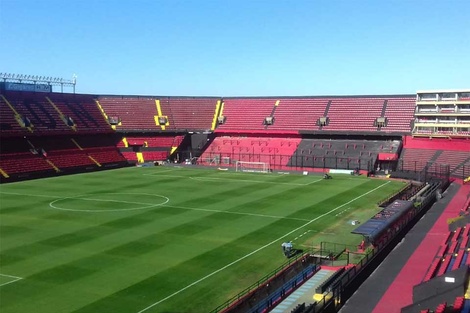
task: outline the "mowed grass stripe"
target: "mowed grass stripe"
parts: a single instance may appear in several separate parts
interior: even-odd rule
[[[71,234],[69,237],[59,236],[58,237],[46,240],[43,244],[56,246],[73,245],[74,241],[78,240],[79,243],[85,242],[93,238],[99,238],[106,235],[111,231],[107,228],[100,228],[105,230],[103,233],[94,233],[92,229],[87,229],[83,232],[86,236],[75,234]],[[132,224],[136,224],[135,219],[125,218],[122,224],[121,221],[123,220],[113,221],[105,225],[114,227],[118,226],[118,228],[124,227],[125,228],[131,227]],[[51,247],[43,246],[44,250],[41,250],[41,252],[52,250]],[[26,250],[24,246],[19,248],[24,252],[28,252],[28,248]],[[33,251],[38,251],[38,246],[33,247]],[[138,226],[141,226],[141,221],[137,221]],[[74,268],[72,265],[68,268]],[[219,223],[221,218],[218,218]]]
[[[54,252],[54,248],[68,247],[72,247],[75,245],[86,243],[93,240],[101,240],[108,235],[119,232],[113,229],[140,227],[145,223],[149,223],[152,219],[146,216],[154,213],[142,213],[138,218],[132,217],[125,217],[98,225],[100,228],[93,227],[84,229],[79,232],[61,234],[55,237],[46,239],[30,245],[21,245],[15,249],[4,251],[2,252],[3,264],[6,265],[23,260],[27,254],[32,262],[35,255],[41,255]],[[214,218],[220,215],[215,213]],[[162,210],[156,210],[157,214]],[[171,210],[174,212],[178,212],[178,210]],[[161,216],[155,217],[161,219]],[[219,217],[220,221],[223,218]],[[231,219],[234,220],[233,216]]]
[[[232,208],[231,211],[244,212],[256,211],[263,213],[269,212],[271,213],[282,214],[287,218],[312,219],[310,215],[303,216],[299,215],[306,206],[311,207],[317,203],[324,200],[331,199],[333,195],[368,182],[366,180],[354,180],[356,181],[338,182],[335,186],[326,185],[323,180],[321,185],[311,185],[293,188],[285,188],[278,192],[273,193],[271,196],[262,198],[252,201],[246,205],[243,204]]]
[[[91,245],[106,248],[115,241],[117,244],[130,238],[128,233],[134,233],[136,228],[138,229],[137,234],[145,231],[154,232],[161,230],[171,229],[173,227],[180,227],[189,220],[196,219],[200,219],[201,213],[197,212],[188,212],[188,210],[171,208],[163,208],[165,209],[144,212],[131,216],[127,216],[116,219],[91,227],[84,228],[74,232],[62,233],[58,235],[28,244],[22,244],[10,249],[2,249],[1,254],[4,266],[24,259],[28,256],[28,262],[36,262],[35,256],[48,259],[58,257],[63,252],[59,249],[80,249]],[[8,256],[20,257],[19,259],[13,258],[11,262],[8,262]],[[213,213],[207,212],[202,216],[207,216]],[[74,257],[72,252],[68,257]],[[180,217],[175,216],[180,214],[184,215]],[[237,219],[232,217],[231,221]],[[223,219],[218,218],[219,222]]]
[[[210,205],[214,205],[214,198],[218,198],[217,197],[222,200],[227,197],[227,193],[229,194],[233,192],[233,189],[229,190],[231,191],[225,192],[221,192],[223,193],[218,195],[207,197],[209,200],[210,198],[209,203]],[[257,189],[251,188],[248,186],[249,187],[244,186],[246,187],[241,187],[242,191],[240,193],[246,194],[247,193],[246,190],[258,190],[259,192],[259,188]],[[56,214],[54,213],[55,216],[63,216],[65,215]],[[244,198],[249,199],[250,199],[250,197],[248,195]],[[40,201],[43,203],[45,203],[45,201]],[[37,205],[33,206],[36,207],[37,207]],[[45,196],[48,197],[50,196]],[[228,184],[227,186],[229,186]],[[225,205],[224,207],[226,207]]]
[[[183,277],[187,278],[192,277],[197,278],[194,274],[193,267],[200,268],[213,268],[219,266],[223,267],[224,259],[230,256],[234,258],[254,250],[262,243],[267,241],[280,233],[284,234],[290,231],[293,225],[289,223],[285,226],[286,220],[276,222],[268,227],[264,227],[255,231],[244,237],[223,246],[197,258],[187,261],[190,263],[174,267],[164,273],[159,274],[111,296],[107,299],[103,299],[96,303],[76,312],[80,313],[97,311],[101,307],[113,307],[119,299],[124,299],[124,295],[128,296],[133,293],[137,296],[142,294],[145,290],[152,289],[159,295],[163,295],[169,290],[170,282],[174,282],[179,273],[184,273]],[[185,307],[180,298],[177,300],[173,301],[170,307]],[[205,298],[209,300],[214,296],[206,292],[198,295],[198,299]],[[191,311],[199,311],[192,303],[187,309]],[[325,213],[324,210],[318,210],[318,216]],[[240,273],[238,269],[233,269],[234,272]],[[191,271],[186,273],[187,268]],[[122,304],[115,307],[122,307]],[[227,255],[231,252],[233,255]]]
[[[113,270],[113,265],[119,265],[119,268],[116,268],[115,273],[118,277],[123,267],[122,262],[118,264],[118,263],[105,262],[105,260],[112,261],[114,260],[103,258],[103,254],[99,254],[64,265],[58,266],[58,273],[64,273],[68,270],[73,271],[76,267],[77,271],[67,275],[65,280],[61,279],[54,282],[54,269],[48,270],[27,278],[31,280],[41,280],[37,283],[45,282],[43,281],[59,284],[63,284],[68,288],[72,288],[71,283],[75,280],[86,278],[83,276],[95,274],[97,269],[89,270],[91,264],[100,264],[108,272]],[[178,246],[178,242],[182,242],[176,237],[182,237],[176,233],[169,232],[171,236],[165,244],[168,251],[162,251],[157,254],[165,256],[172,255],[171,242],[174,245]],[[152,238],[148,238],[150,242],[164,242],[164,238],[169,236],[161,236],[161,234],[157,234]],[[39,300],[42,295],[41,290],[28,298],[30,300],[36,298]],[[107,254],[116,255],[120,247],[118,247],[105,252]],[[176,264],[176,260],[165,257],[165,261],[172,264]],[[134,246],[132,242],[124,245],[127,251],[129,251],[130,247]],[[157,268],[163,268],[162,264],[159,264],[153,260],[153,265]],[[208,238],[205,238],[202,242],[198,243],[208,246]],[[71,301],[74,299],[68,299],[62,298],[54,301]],[[139,264],[135,264],[135,266],[131,266],[131,269],[140,268]],[[81,293],[77,292],[73,297],[80,297]],[[188,238],[182,238],[184,242],[189,243]],[[194,234],[190,227],[190,235],[193,236]],[[187,249],[191,247],[191,243],[189,246],[183,247]],[[220,218],[216,221],[220,224]],[[234,228],[228,230],[236,230],[235,226]],[[11,300],[16,303],[13,297]],[[145,237],[144,242],[148,242],[146,239]],[[46,289],[48,293],[51,290]],[[131,276],[135,278],[139,276]],[[5,306],[9,303],[7,302]]]
[[[65,273],[67,269],[72,271],[74,268],[81,269],[89,269],[91,264],[101,265],[103,272],[113,272],[119,277],[120,272],[126,267],[123,261],[110,263],[118,260],[115,258],[106,258],[105,255],[116,256],[123,246],[128,253],[132,247],[139,247],[139,245],[133,245],[134,242],[130,242],[123,245],[98,254],[63,265],[58,265],[58,274]],[[171,258],[166,257],[162,260],[170,265],[178,264],[175,258],[174,247],[180,247],[179,243],[184,241],[187,245],[183,247],[187,253],[194,240],[187,240],[179,235],[170,233],[163,236],[159,234],[154,235],[149,238],[142,238],[139,242],[157,242],[164,243],[165,247],[160,251],[155,251],[156,255],[171,256]],[[87,275],[98,274],[95,270],[76,270],[77,276],[72,273],[66,277],[68,278],[55,281],[56,284],[63,284],[67,288],[75,288],[70,284],[75,280],[82,280],[85,278],[83,274],[87,273]],[[46,282],[54,282],[54,270],[53,268],[28,277],[29,280],[38,280],[38,284]],[[44,291],[45,295],[51,291],[45,288],[41,288],[32,295],[28,296],[28,301],[35,299],[39,301]],[[164,268],[164,266],[155,259],[152,259],[152,267],[153,271]],[[208,243],[208,238],[204,238],[204,240],[194,245],[196,247],[203,243],[206,247],[212,247]],[[141,263],[127,266],[134,270],[141,268]],[[54,299],[54,302],[71,301],[75,299],[68,299],[61,297],[61,299]],[[81,298],[82,290],[76,288],[77,292],[72,296]],[[6,298],[15,304],[19,303],[15,297]],[[148,251],[152,251],[161,246],[161,244],[156,244]],[[199,248],[194,251],[195,255],[199,254],[201,249]],[[135,279],[139,279],[138,275],[133,275],[129,278]],[[2,305],[6,307],[10,301],[7,301]],[[109,280],[111,277],[103,277],[104,280]],[[15,291],[22,288],[19,285]],[[220,224],[220,218],[216,221]],[[238,228],[232,227],[232,231]],[[120,284],[124,283],[120,280]],[[135,259],[125,260],[130,261]],[[123,256],[122,254],[117,256]]]
[[[228,266],[234,265],[234,264],[238,263],[238,261],[242,260],[248,256],[251,256],[253,253],[258,252],[262,249],[266,247],[269,247],[274,241],[270,243],[237,260],[231,263],[208,275],[180,290],[174,293],[167,297],[160,300],[140,311],[138,312],[141,313],[153,308],[155,305],[159,305],[163,302],[169,299],[173,296],[178,294],[183,291],[186,291],[186,289],[193,286],[194,285],[199,283],[207,278],[209,278],[214,274],[224,269]],[[187,309],[192,310],[193,310],[199,306],[191,305],[192,306]],[[283,236],[284,237],[289,234],[293,233],[295,231],[301,228],[297,228],[296,230],[290,232]],[[350,203],[348,202],[347,202],[341,206],[340,206],[333,210],[335,210],[343,206],[344,205]],[[300,227],[304,227],[308,225],[310,223],[307,223]],[[179,306],[175,303],[175,308]],[[276,240],[276,241],[281,239],[282,237]],[[159,307],[160,310],[163,307]],[[200,287],[203,288],[205,287]]]
[[[210,199],[209,201],[212,205],[214,201],[213,199],[217,198],[222,200],[228,196],[227,194],[244,194],[246,199],[251,199],[248,195],[249,191],[256,192],[260,191],[259,187],[258,189],[250,188],[250,186],[242,186],[238,188],[233,188],[228,191],[224,191],[220,193],[216,194],[213,193],[205,199]],[[111,222],[107,222],[98,226],[119,226],[127,228],[139,226],[139,223],[146,223],[150,220],[146,219],[132,219],[132,217],[126,216]],[[25,253],[28,254],[28,247],[24,245],[17,247]],[[47,249],[47,246],[42,249],[37,249],[37,247],[32,248],[38,253],[42,253],[44,249]],[[106,229],[106,233],[96,235],[92,238],[97,238],[104,235],[109,233],[111,231]],[[41,200],[35,207],[46,202],[46,200]],[[86,233],[90,233],[90,229],[85,229],[84,232]],[[61,234],[56,237],[62,237],[67,234]],[[179,210],[172,210],[177,212],[184,213]],[[145,215],[148,213],[142,213],[141,215]],[[37,242],[41,245],[41,240]],[[83,236],[79,236],[77,237],[84,238]],[[32,252],[34,256],[35,252]],[[159,208],[158,211],[162,209]],[[46,242],[47,245],[47,239]]]
[[[253,184],[245,183],[241,184],[237,183],[229,184],[222,184],[219,182],[199,182],[197,185],[214,191],[219,190],[218,192],[214,192],[207,196],[203,194],[200,194],[194,197],[187,198],[187,201],[178,201],[176,205],[191,207],[195,207],[218,206],[223,203],[224,206],[229,205],[235,200],[243,202],[244,198],[247,201],[252,201],[254,197],[265,198],[269,195],[273,195],[286,189],[295,189],[299,186],[284,185],[262,184],[257,183]],[[270,182],[282,181],[283,177],[281,175],[270,180]],[[170,201],[170,204],[174,204],[174,201]],[[218,208],[223,210],[223,207]]]
[[[31,258],[26,252],[11,254],[12,258],[18,256],[25,257],[20,261],[11,262],[9,268],[31,273],[31,279],[17,284],[14,289],[0,289],[2,299],[9,298],[8,303],[0,303],[1,312],[22,312],[26,311],[49,312],[50,306],[41,303],[54,304],[64,312],[90,309],[113,295],[123,296],[120,292],[127,289],[130,294],[119,301],[123,307],[113,312],[128,312],[123,308],[140,307],[151,298],[155,298],[154,288],[149,288],[146,293],[137,295],[132,292],[134,284],[139,291],[142,286],[152,286],[152,277],[158,277],[159,273],[172,273],[174,283],[168,282],[165,291],[181,288],[182,282],[188,282],[187,271],[194,272],[190,277],[201,277],[204,271],[220,263],[203,259],[219,258],[224,261],[247,251],[252,251],[277,234],[276,229],[292,229],[299,221],[280,221],[250,216],[232,216],[224,213],[196,212],[171,208],[160,208],[143,212],[94,216],[82,213],[66,214],[48,211],[37,207],[30,212],[20,211],[24,220],[29,213],[47,219],[47,227],[55,226],[55,236],[43,239],[40,245],[56,251],[40,253]],[[207,204],[202,207],[215,207],[222,205],[219,209],[237,211],[244,208],[240,203],[247,202],[250,210],[271,210],[283,213],[286,217],[296,213],[291,211],[282,211],[290,202],[283,203],[281,196],[274,205],[267,198],[282,193],[294,200],[286,190],[291,187],[294,194],[298,186],[276,186],[272,184],[271,188],[249,193],[244,197],[239,196],[227,202],[222,200],[216,204]],[[137,187],[134,191],[173,195],[180,201],[189,201],[193,195],[205,193],[208,197],[215,193],[227,191],[231,188],[244,187],[239,184],[225,184],[221,185],[185,183],[184,179],[175,178],[172,183],[161,185],[157,182],[144,188]],[[185,295],[189,294],[188,303],[206,302],[206,306],[200,312],[213,308],[225,297],[232,295],[236,288],[247,287],[244,280],[241,286],[230,286],[226,293],[212,293],[211,297],[202,297],[199,293],[212,287],[203,283],[193,290],[188,290]],[[264,274],[283,260],[277,247],[249,258],[267,267],[255,272]],[[82,174],[75,184],[77,194],[100,194],[96,187],[87,190],[88,185],[81,182]],[[15,218],[13,210],[2,216],[1,224],[21,225]],[[123,181],[116,180],[113,192],[120,189],[128,191],[127,186],[135,186],[127,178]],[[228,271],[221,284],[230,281],[235,283],[246,278]],[[103,172],[102,182],[106,187],[108,179],[116,179],[118,175],[106,176]],[[30,193],[50,189],[38,184],[35,189],[28,188]],[[178,302],[169,301],[156,310],[170,307]],[[290,176],[289,181],[304,181],[302,176]],[[63,278],[70,271],[76,268],[77,275],[70,274],[70,279]],[[313,190],[322,195],[321,181]],[[20,231],[7,237],[19,239],[22,235]],[[189,265],[193,261],[201,267],[201,271]],[[81,225],[83,230],[70,231],[69,226],[76,228]],[[249,262],[244,270],[255,271],[249,265],[254,263]],[[186,189],[194,191],[188,194],[179,192]],[[206,175],[219,175],[210,170]],[[21,199],[9,200],[13,205]],[[257,183],[252,186],[257,189],[262,185]],[[107,230],[92,232],[92,228]],[[41,235],[40,228],[32,230]],[[138,287],[140,281],[149,283]],[[135,179],[140,172],[134,170]],[[143,221],[155,219],[157,223]],[[94,182],[101,177],[94,175]],[[101,307],[102,311],[108,311],[107,307]],[[299,210],[305,205],[297,204]],[[201,176],[205,175],[205,171],[200,171]],[[54,278],[55,273],[62,278]],[[49,297],[54,292],[54,298]],[[54,266],[58,268],[54,273]],[[180,271],[185,275],[178,275]]]
[[[161,301],[165,300],[166,302],[166,297],[161,300],[153,304],[158,304],[159,306],[156,310],[149,310],[152,312],[165,312],[164,308],[173,307],[178,307],[184,311],[185,312],[187,311],[183,308],[190,310],[187,312],[192,311],[198,311],[197,307],[193,306],[193,304],[189,304],[187,307],[185,303],[182,303],[178,304],[181,299],[182,298],[176,299],[167,299],[173,304],[167,304],[160,306]],[[190,294],[197,293],[197,299],[202,299],[200,298],[206,299],[204,303],[209,303],[217,296],[215,295],[206,291],[202,293],[196,292],[192,292],[188,291]],[[234,271],[238,273],[237,278],[240,278],[240,276],[244,277],[244,271],[243,269],[239,270],[232,268],[232,271]],[[250,268],[251,266],[250,264],[244,261],[239,264],[234,264],[238,266]],[[228,277],[220,277],[220,275],[225,275],[225,271],[224,273],[216,273],[220,280],[225,281]],[[320,222],[320,220],[315,223],[321,223],[323,227],[330,225],[325,223],[323,217]],[[204,285],[200,288],[206,289],[204,290],[210,289],[210,285],[207,285],[203,282],[200,284]],[[380,188],[389,183],[378,182],[375,182],[375,184],[379,183],[383,183],[377,187],[375,188]],[[325,212],[318,212],[318,216],[324,215],[327,212],[329,212],[329,210]],[[278,250],[280,248],[276,247],[275,247],[274,251],[271,251],[271,254]],[[347,203],[349,204],[351,201],[342,204],[337,207],[338,208],[342,207],[343,205]],[[257,235],[252,234],[254,238],[258,237],[262,237],[260,236],[256,236],[260,234],[255,234]],[[266,230],[264,229],[260,229],[259,232],[261,233]],[[138,312],[140,313],[141,312],[148,311],[145,309],[140,311]],[[259,254],[264,254],[264,252],[260,250]],[[286,221],[278,221],[280,222],[275,222],[278,223],[283,223]],[[286,232],[281,231],[281,233],[285,234]],[[370,191],[370,190],[365,192],[367,193],[371,192]],[[256,279],[253,280],[252,283],[256,281]],[[260,278],[264,275],[259,275]],[[180,297],[185,298],[185,295]],[[274,228],[272,227],[271,226],[270,230]],[[354,200],[355,202],[356,200],[357,196]],[[184,289],[185,293],[186,295],[186,289],[185,291]],[[214,306],[216,305],[214,302]],[[203,312],[203,310],[200,311]],[[330,209],[331,211],[331,206]],[[313,225],[308,225],[311,226]],[[291,229],[293,228],[288,228]]]

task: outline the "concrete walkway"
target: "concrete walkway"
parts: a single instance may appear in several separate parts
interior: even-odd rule
[[[310,304],[314,302],[313,297],[315,294],[315,289],[319,286],[337,271],[333,270],[325,269],[320,269],[318,272],[291,294],[279,304],[270,312],[275,313],[283,313],[292,311],[298,304],[306,303],[306,305]]]
[[[433,228],[442,217],[446,218],[449,204],[461,188],[459,184],[451,184],[441,199],[434,204],[420,221],[416,224],[370,276],[358,289],[338,312],[343,313],[372,312],[377,313],[401,313],[401,308],[412,303],[412,292],[413,286],[421,282],[448,230],[438,225],[438,230],[434,232]],[[451,216],[455,216],[455,211]]]

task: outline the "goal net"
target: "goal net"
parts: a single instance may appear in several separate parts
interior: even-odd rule
[[[264,173],[268,173],[270,169],[269,167],[269,163],[261,162],[254,162],[240,161],[236,161],[236,171],[239,172],[251,172]]]

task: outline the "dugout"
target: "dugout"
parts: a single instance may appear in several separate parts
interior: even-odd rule
[[[375,246],[384,241],[386,242],[392,238],[403,226],[407,224],[414,214],[411,214],[414,207],[413,203],[411,201],[399,200],[394,201],[372,217],[367,221],[352,231],[351,233],[362,235],[366,242]]]

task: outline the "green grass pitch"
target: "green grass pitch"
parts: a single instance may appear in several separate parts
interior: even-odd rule
[[[320,176],[239,173],[202,169],[157,167],[153,168],[130,168],[0,185],[0,313],[105,313],[208,312],[285,262],[280,246],[283,241],[293,240],[296,247],[314,246],[322,240],[358,244],[360,237],[348,233],[355,227],[347,223],[352,219],[365,220],[378,210],[375,203],[404,186],[401,182],[337,175],[331,180],[322,180]]]

